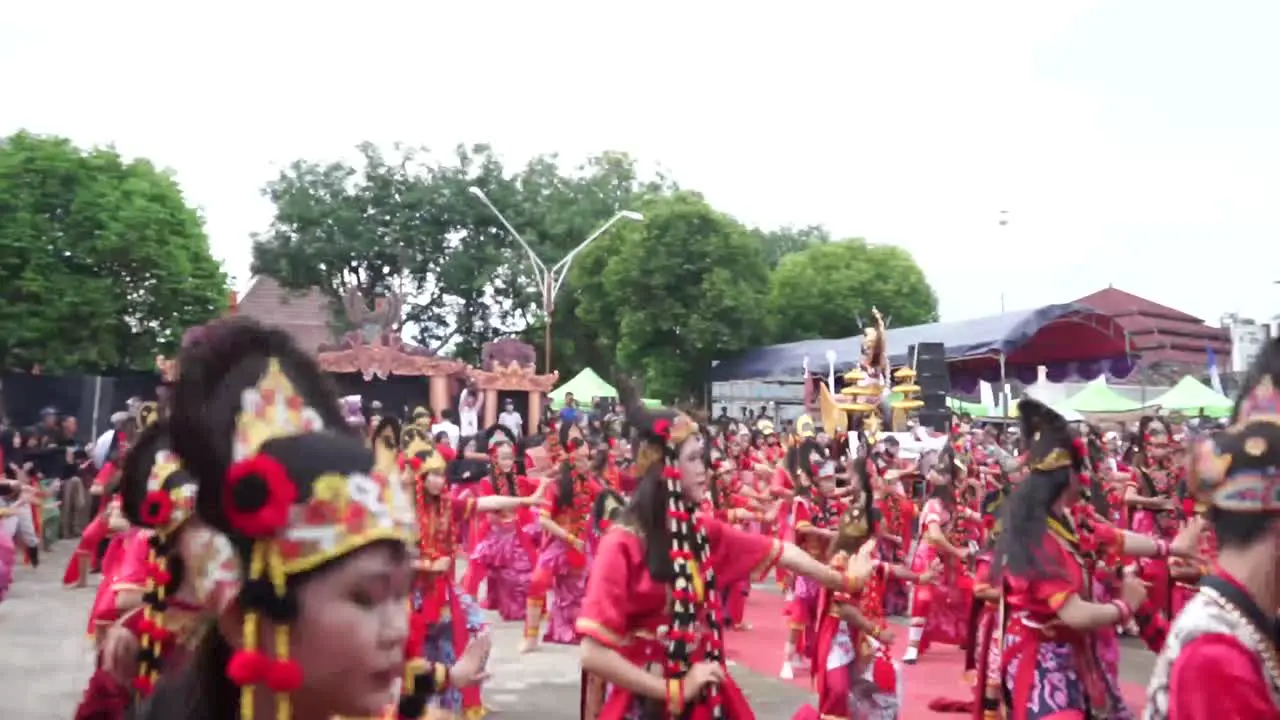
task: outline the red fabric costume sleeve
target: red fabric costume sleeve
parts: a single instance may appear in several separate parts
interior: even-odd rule
[[[455,525],[468,521],[474,513],[476,501],[475,496],[469,496],[465,498],[453,497],[449,498],[451,505],[452,521]]]
[[[1263,720],[1280,718],[1280,713],[1271,701],[1261,667],[1255,655],[1234,637],[1220,634],[1198,636],[1185,646],[1174,661],[1170,674],[1169,720]],[[1219,692],[1215,689],[1230,688],[1230,692]]]
[[[614,650],[620,650],[625,643],[629,629],[626,610],[630,605],[629,589],[640,580],[635,570],[644,570],[639,558],[634,557],[634,547],[628,542],[632,537],[623,529],[613,529],[601,539],[588,578],[585,596],[575,627],[578,632]]]
[[[795,505],[795,519],[794,526],[797,530],[806,529],[812,527],[812,515],[810,503],[801,499],[797,499]]]
[[[546,517],[554,517],[556,507],[558,491],[558,483],[552,482],[548,486],[543,498],[541,505],[538,509],[540,515]]]
[[[783,546],[779,540],[761,534],[744,532],[718,520],[706,520],[704,526],[710,547],[711,565],[715,572],[718,586],[722,588],[748,580],[763,578],[777,563],[781,555]]]
[[[94,486],[101,487],[105,487],[108,482],[115,473],[116,468],[113,462],[107,460],[103,465],[95,477],[92,484]]]
[[[523,475],[516,477],[517,491],[520,496],[525,497],[531,495],[536,491],[540,484],[539,482]]]

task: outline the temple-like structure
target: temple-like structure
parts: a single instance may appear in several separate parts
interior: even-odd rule
[[[500,394],[527,394],[527,404],[521,401],[526,419],[540,418],[544,394],[554,388],[558,374],[537,374],[535,367],[536,351],[529,345],[514,339],[502,339],[484,345],[481,367],[475,368],[459,360],[439,355],[429,349],[404,341],[400,335],[404,301],[394,293],[377,297],[370,302],[354,289],[347,292],[342,304],[349,331],[335,338],[331,326],[332,305],[319,291],[291,292],[269,277],[257,277],[238,302],[233,299],[230,311],[288,331],[302,347],[314,351],[323,371],[338,374],[359,374],[366,382],[408,377],[422,378],[428,386],[427,399],[434,412],[454,406],[460,387],[467,386],[484,393],[484,425],[492,425],[499,411]]]

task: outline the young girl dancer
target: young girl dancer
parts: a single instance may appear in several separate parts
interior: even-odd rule
[[[580,638],[574,627],[584,594],[586,579],[586,542],[592,507],[602,487],[590,474],[591,462],[590,448],[578,427],[563,423],[560,432],[560,442],[567,456],[556,484],[550,488],[547,499],[543,502],[540,520],[543,537],[537,563],[531,578],[524,635],[519,651],[528,653],[536,648],[548,591],[554,592],[554,603],[549,610],[550,619],[544,640],[564,644],[576,644]]]
[[[454,668],[403,662],[409,623],[406,610],[412,579],[405,538],[394,524],[388,480],[374,469],[372,453],[345,424],[332,388],[312,359],[285,334],[237,317],[211,342],[182,356],[182,376],[174,387],[170,437],[184,467],[199,479],[196,514],[218,532],[203,535],[205,546],[193,549],[185,570],[204,591],[213,624],[183,669],[164,674],[139,716],[148,720],[331,720],[335,716],[380,717],[396,699],[396,682],[401,679],[410,698],[477,679],[485,650],[482,643]]]
[[[627,509],[606,535],[595,558],[577,628],[583,634],[582,655],[583,669],[602,677],[611,687],[597,717],[601,720],[646,717],[668,718],[691,717],[745,719],[753,716],[744,696],[726,671],[718,589],[721,582],[736,582],[753,573],[759,578],[776,564],[842,591],[857,589],[863,578],[848,578],[796,547],[764,536],[747,534],[696,512],[708,485],[702,435],[690,417],[674,411],[650,411],[642,406],[637,395],[625,383],[622,388],[627,418],[643,439],[635,445],[638,488]]]

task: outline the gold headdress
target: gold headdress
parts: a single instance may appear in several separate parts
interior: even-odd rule
[[[401,469],[408,468],[418,474],[425,474],[435,472],[443,473],[447,466],[447,462],[431,440],[423,434],[414,435],[410,438],[407,428],[403,440],[408,440],[404,446],[401,462]]]
[[[1083,465],[1084,455],[1070,433],[1065,419],[1054,410],[1032,398],[1024,398],[1019,403],[1018,408],[1023,436],[1028,443],[1027,467],[1033,471],[1048,472],[1065,468],[1080,470]]]
[[[795,434],[803,440],[815,437],[816,433],[814,420],[808,414],[804,414],[795,420]]]
[[[137,420],[139,429],[145,429],[155,424],[159,419],[159,408],[156,402],[152,401],[148,401],[141,404],[138,409],[137,414]]]

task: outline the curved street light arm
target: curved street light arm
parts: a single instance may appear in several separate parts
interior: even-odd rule
[[[565,281],[573,259],[583,250],[620,220],[627,219],[634,221],[640,221],[644,218],[637,213],[623,210],[617,213],[576,247],[567,255],[550,269],[550,274],[554,281],[551,291],[552,296],[556,295]]]
[[[469,192],[475,196],[499,219],[501,223],[512,235],[526,252],[534,269],[535,280],[541,288],[545,288],[549,283],[550,275],[547,268],[519,233],[483,192],[478,187],[472,186],[468,188]]]

